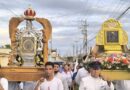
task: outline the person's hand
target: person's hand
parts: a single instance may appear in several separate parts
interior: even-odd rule
[[[0,83],[0,90],[4,90],[4,89]]]
[[[100,77],[105,81],[110,81],[109,77],[105,75],[100,74]]]
[[[44,82],[45,78],[43,77],[38,80],[38,85],[39,85]]]
[[[100,74],[100,76],[105,82],[106,80],[109,86],[111,85],[111,81],[107,76],[103,75]]]
[[[45,79],[44,77],[43,77],[39,79],[35,88],[33,89],[36,90],[40,90],[38,89],[42,82],[43,83]]]

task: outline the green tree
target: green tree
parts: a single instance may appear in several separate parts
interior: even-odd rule
[[[5,47],[6,48],[11,49],[11,45],[10,44],[6,44]]]

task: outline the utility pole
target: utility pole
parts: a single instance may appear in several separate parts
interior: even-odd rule
[[[75,41],[75,45],[76,51],[75,49],[76,53],[75,51],[77,57],[78,55],[78,41]]]
[[[80,52],[79,50],[80,54],[81,56],[82,50],[82,46],[80,46]]]
[[[75,45],[73,43],[73,58],[75,55]]]
[[[86,55],[88,53],[87,46],[88,48],[87,41],[87,28],[88,24],[87,26],[87,20],[84,20],[83,22],[82,20],[81,31],[83,35],[83,51]]]
[[[75,61],[75,44],[73,44],[72,48],[73,46],[73,61]]]

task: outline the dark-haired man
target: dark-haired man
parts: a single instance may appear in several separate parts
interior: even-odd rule
[[[80,85],[79,90],[114,90],[114,88],[113,84],[109,81],[106,80],[106,81],[102,79],[106,79],[102,77],[104,76],[101,77],[101,72],[100,74],[101,68],[101,63],[97,61],[94,61],[92,62],[88,65],[90,73],[90,75],[86,77],[82,78]]]
[[[80,85],[81,79],[89,75],[89,73],[85,67],[83,67],[79,69],[75,78],[75,82],[79,85]]]
[[[40,81],[39,79],[35,88],[35,90],[63,90],[63,85],[60,79],[54,77],[54,64],[51,62],[47,62],[45,65],[45,74],[46,76],[41,78]]]
[[[62,81],[64,90],[69,90],[68,86],[67,88],[68,84],[65,78],[59,71],[60,66],[59,63],[55,62],[54,65],[54,72],[55,74],[54,75],[55,77],[60,79]]]
[[[60,79],[62,79],[62,75],[59,71],[59,69],[60,65],[58,63],[54,62],[54,76]]]
[[[67,86],[65,87],[69,88],[69,90],[73,89],[72,88],[72,80],[73,72],[69,70],[69,65],[68,64],[64,64],[64,72],[63,70],[62,74],[65,79],[67,83]]]

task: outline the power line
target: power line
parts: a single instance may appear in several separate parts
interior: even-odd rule
[[[120,11],[122,14],[122,11],[124,11],[126,7],[126,5],[124,2],[120,3],[120,7],[115,10],[118,11],[118,14],[116,12],[114,15],[115,19],[118,15],[119,13],[120,15]]]
[[[120,7],[121,9],[122,3],[121,5],[121,0],[119,0],[119,1],[116,5],[115,3],[115,7],[112,9],[111,16],[110,14],[109,18],[114,17],[114,13],[115,11],[119,11]],[[114,1],[115,0],[113,0],[113,1]]]
[[[121,19],[121,18],[130,8],[129,6],[122,14],[121,12],[121,16],[120,14],[116,19],[118,20]]]
[[[1,6],[5,7],[6,11],[7,10],[16,16],[19,16],[15,13],[13,12],[15,11],[13,11],[7,7],[4,3],[0,3]]]

